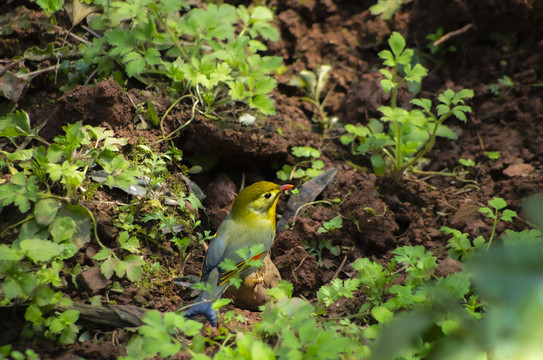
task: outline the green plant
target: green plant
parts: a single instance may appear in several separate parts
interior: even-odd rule
[[[487,240],[483,236],[479,236],[471,241],[469,238],[469,234],[463,233],[461,231],[444,226],[439,229],[444,233],[452,236],[449,240],[447,246],[449,249],[448,253],[450,257],[456,260],[461,260],[465,261],[474,253],[481,249]]]
[[[290,80],[289,85],[300,87],[304,90],[305,96],[301,99],[311,104],[316,108],[316,112],[312,118],[313,121],[319,125],[321,132],[333,125],[337,121],[337,117],[330,118],[325,110],[326,103],[330,95],[333,91],[333,88],[329,90],[322,99],[322,93],[325,88],[329,78],[329,74],[332,69],[331,65],[321,65],[317,67],[316,73],[306,70],[302,70],[299,76],[295,76]]]
[[[330,269],[334,264],[327,260],[322,258],[324,250],[328,250],[332,255],[337,256],[341,255],[341,247],[333,245],[331,239],[312,239],[304,244],[304,247],[309,254],[315,256],[317,259],[317,263],[319,267],[323,266]]]
[[[343,228],[342,227],[342,217],[338,215],[329,221],[323,223],[323,224],[317,231],[319,234],[331,232],[337,229]]]
[[[48,17],[55,13],[56,12],[62,10],[64,4],[64,0],[32,0],[43,9]]]
[[[443,124],[449,117],[454,116],[464,122],[468,121],[465,114],[470,112],[471,108],[463,103],[467,99],[473,97],[474,93],[469,89],[462,90],[457,93],[448,89],[438,96],[439,104],[435,107],[436,115],[432,110],[432,100],[423,98],[414,99],[410,102],[418,108],[409,111],[397,106],[397,99],[398,91],[402,83],[406,82],[420,85],[427,71],[420,63],[413,64],[413,50],[405,48],[405,41],[399,33],[394,32],[389,39],[390,50],[383,50],[379,54],[387,67],[380,70],[385,78],[381,82],[381,86],[385,92],[391,94],[391,106],[380,106],[378,110],[383,114],[380,121],[373,119],[365,126],[356,126],[348,123],[345,127],[348,133],[341,137],[341,142],[345,145],[353,144],[353,153],[358,154],[370,154],[374,172],[378,175],[382,175],[388,170],[393,177],[397,179],[401,178],[408,169],[416,165],[432,148],[437,136],[454,139],[458,136]],[[383,124],[389,124],[389,130],[385,134]],[[354,147],[356,141],[359,145]]]
[[[143,359],[153,357],[159,355],[164,358],[177,354],[183,349],[193,356],[195,355],[193,348],[203,345],[203,338],[199,335],[202,324],[195,321],[186,319],[184,316],[171,312],[167,312],[163,316],[156,310],[151,310],[142,315],[142,320],[145,325],[138,328],[138,333],[132,337],[127,346],[127,356],[120,357],[121,359],[130,360]],[[176,337],[179,333],[193,338],[192,347],[185,342],[179,341]]]
[[[431,56],[430,58],[436,62],[438,67],[442,66],[446,57],[448,53],[456,52],[457,48],[453,45],[446,46],[442,44],[435,45],[443,36],[443,28],[439,27],[434,34],[427,34],[426,38],[428,42],[426,46],[430,52]]]
[[[497,100],[500,101],[506,98],[507,96],[514,87],[515,83],[509,76],[505,75],[503,77],[498,79],[497,83],[488,85],[489,92],[496,96]]]
[[[497,224],[501,221],[511,222],[514,217],[517,217],[517,213],[515,211],[508,209],[504,209],[507,207],[507,203],[501,198],[494,198],[487,203],[493,208],[485,207],[481,207],[479,210],[480,213],[486,214],[487,217],[493,220],[493,225],[491,234],[488,242],[487,249],[491,245],[495,235]]]
[[[7,137],[16,148],[19,136],[34,139],[45,145],[11,152],[1,151],[6,168],[13,176],[0,187],[0,212],[12,205],[12,223],[6,225],[0,234],[4,240],[0,247],[0,276],[3,280],[0,306],[10,306],[16,303],[28,305],[25,314],[29,327],[29,333],[39,333],[63,343],[70,343],[74,341],[79,330],[75,323],[79,314],[77,310],[53,311],[57,305],[69,305],[70,301],[62,296],[62,292],[54,290],[66,285],[66,278],[74,278],[78,270],[69,268],[64,261],[73,257],[91,238],[91,231],[94,224],[96,241],[106,250],[96,235],[96,227],[93,215],[83,204],[93,190],[104,185],[126,187],[136,182],[137,171],[122,156],[115,154],[126,140],[113,138],[113,133],[102,128],[89,126],[82,127],[81,122],[65,126],[65,134],[56,136],[52,145],[38,135],[38,129],[31,130],[29,116],[23,112],[17,112],[0,118],[0,136]],[[89,169],[99,164],[107,175],[103,179],[103,183],[93,184],[86,179]],[[124,237],[120,239],[122,249],[136,251],[134,242]],[[115,271],[122,273],[120,267],[132,262],[130,256],[121,261],[112,253],[117,261]]]
[[[413,0],[378,0],[376,4],[371,6],[370,10],[373,15],[379,15],[385,20],[391,19],[395,12],[399,9],[404,5],[412,1]]]
[[[496,160],[500,158],[501,154],[497,151],[484,151],[485,155],[491,160]]]
[[[205,231],[202,233],[196,232],[196,228],[202,223],[197,218],[195,213],[187,208],[187,202],[191,204],[192,209],[196,210],[204,208],[198,198],[192,193],[186,195],[182,192],[177,202],[178,205],[176,211],[171,212],[160,207],[145,215],[142,219],[143,222],[158,221],[157,233],[150,235],[154,238],[167,235],[166,233],[171,234],[171,242],[175,244],[178,249],[181,261],[185,262],[190,252],[190,246],[196,244],[200,244],[205,240],[212,238],[209,231]],[[182,229],[185,236],[179,237]],[[158,235],[160,231],[162,235]]]
[[[488,242],[483,236],[479,236],[472,240],[469,239],[469,234],[463,233],[458,230],[444,226],[439,230],[447,234],[452,235],[447,245],[449,248],[449,256],[452,258],[465,261],[473,255],[481,250],[486,244],[486,252],[489,249],[494,238],[497,224],[501,221],[511,222],[513,218],[517,216],[515,211],[505,208],[508,204],[501,198],[494,198],[487,203],[494,209],[487,207],[481,207],[478,212],[485,214],[489,218],[493,220],[493,226]],[[534,234],[535,238],[537,238],[538,234]],[[500,209],[502,211],[500,217]],[[514,235],[509,235],[510,237]]]
[[[276,344],[273,350],[277,359],[307,358],[316,359],[333,359],[345,356],[353,356],[361,347],[346,336],[326,324],[319,322],[315,314],[315,308],[310,303],[299,298],[282,297],[275,302],[266,305],[262,314],[262,322],[258,323],[255,331],[265,336]]]
[[[324,166],[324,162],[317,159],[321,156],[320,151],[311,147],[304,146],[302,147],[298,146],[291,149],[292,155],[298,158],[309,158],[309,160],[302,160],[292,166],[285,164],[281,170],[277,171],[277,178],[284,181],[295,179],[310,179],[322,173]],[[307,164],[310,164],[310,167],[306,167]]]
[[[15,350],[11,350],[12,345],[6,345],[1,347],[0,348],[0,356],[7,359],[10,355],[14,360],[26,360],[24,359],[33,360],[39,360],[39,356],[36,354],[34,350],[30,349],[26,349],[24,353],[24,355],[22,352]]]
[[[250,8],[242,6],[208,4],[205,9],[197,8],[192,9],[183,1],[156,0],[152,1],[136,0],[112,2],[95,0],[95,5],[100,5],[103,12],[90,23],[93,30],[104,31],[104,37],[94,39],[91,44],[82,44],[79,49],[82,57],[75,65],[81,69],[95,70],[100,77],[108,77],[119,63],[124,69],[128,77],[134,77],[148,85],[167,86],[169,94],[183,96],[190,94],[192,99],[198,103],[209,116],[215,108],[233,108],[238,100],[266,115],[275,113],[273,101],[268,94],[276,87],[276,81],[269,75],[281,65],[281,57],[259,55],[268,48],[261,40],[278,41],[279,33],[270,23],[273,19],[273,13],[263,5]]]

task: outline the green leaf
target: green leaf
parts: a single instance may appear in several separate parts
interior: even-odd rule
[[[279,299],[284,297],[291,298],[292,296],[293,289],[293,285],[289,282],[285,280],[279,280],[279,282],[275,288],[266,289],[271,298],[275,299]]]
[[[0,244],[0,261],[17,261],[21,260],[24,256],[24,255],[19,249],[15,249],[5,244]]]
[[[487,157],[492,160],[496,160],[496,159],[500,158],[500,153],[497,151],[486,151],[484,152]]]
[[[135,237],[130,237],[128,231],[124,231],[119,234],[119,243],[121,247],[122,248],[129,251],[133,253],[137,252],[139,247],[139,242],[137,238]]]
[[[110,258],[112,255],[112,251],[106,248],[102,248],[99,252],[96,253],[93,257],[94,260],[101,261]]]
[[[386,66],[393,67],[395,66],[395,62],[394,55],[388,50],[384,50],[380,52],[379,51],[378,56],[385,61],[382,62]],[[388,74],[380,70],[388,79],[392,79],[392,74],[386,70]]]
[[[264,6],[256,6],[252,11],[250,15],[251,20],[264,21],[272,21],[273,19],[273,13],[271,10]]]
[[[388,42],[393,54],[396,56],[394,57],[399,57],[403,51],[405,47],[406,44],[404,39],[402,35],[398,32],[393,32],[391,36],[390,37]]]
[[[460,103],[458,102],[463,102],[463,99],[468,98],[473,98],[474,96],[474,91],[470,89],[462,89],[462,90],[455,94],[452,99],[452,103],[455,104]]]
[[[124,259],[123,262],[125,266],[126,272],[126,277],[131,281],[137,281],[141,280],[142,276],[142,267],[145,263],[140,256],[134,255],[130,255]]]
[[[47,226],[54,220],[60,206],[61,205],[59,201],[55,199],[43,199],[39,201],[35,204],[34,212],[35,218],[37,223],[42,226]]]
[[[411,103],[420,107],[427,112],[431,112],[432,101],[428,99],[422,98],[418,99],[415,99],[411,100]]]
[[[13,299],[17,297],[27,298],[34,290],[37,284],[37,278],[34,274],[28,273],[19,272],[13,276],[6,276],[2,285],[2,289],[4,292],[5,297],[9,300]]]
[[[115,271],[117,270],[117,266],[120,261],[116,258],[114,257],[110,257],[103,262],[100,267],[102,274],[108,279],[110,279]]]
[[[25,239],[20,242],[20,247],[23,252],[35,263],[41,262],[45,262],[49,261],[55,257],[60,255],[63,248],[59,245],[53,242],[47,240],[35,239]]]
[[[12,176],[11,183],[0,185],[0,201],[2,201],[1,205],[5,206],[12,203],[16,205],[21,213],[25,213],[30,210],[31,202],[37,201],[37,194],[39,189],[36,184],[36,176],[31,176],[27,179],[24,173],[20,172]]]
[[[274,102],[269,96],[263,95],[257,95],[250,99],[249,105],[251,108],[255,108],[257,109],[265,115],[275,115],[276,113]]]
[[[421,64],[417,64],[411,69],[408,68],[410,67],[406,67],[405,81],[406,80],[410,82],[421,83],[423,78],[428,74],[428,72],[426,68],[424,68]]]
[[[76,222],[72,218],[68,216],[57,216],[54,220],[49,227],[49,230],[55,242],[59,243],[66,240],[71,240],[76,232],[77,228]]]
[[[38,306],[34,305],[30,305],[25,312],[25,320],[26,320],[33,323],[34,324],[42,324],[45,320],[42,315],[42,313]]]
[[[80,313],[78,310],[66,310],[61,314],[59,319],[65,324],[73,324],[78,320]]]
[[[267,76],[268,77],[263,77],[258,80],[255,86],[254,91],[255,94],[266,94],[270,92],[276,87],[277,81],[271,77]]]
[[[514,211],[509,209],[505,209],[502,214],[501,220],[509,222],[512,221],[513,218],[517,217],[517,213]]]
[[[468,167],[472,167],[476,165],[475,161],[471,159],[459,159],[459,163],[464,166]]]
[[[379,176],[383,175],[386,170],[386,164],[383,159],[381,155],[377,154],[373,154],[370,159],[373,167],[374,173],[378,176]]]
[[[0,136],[7,137],[27,136],[31,134],[30,121],[28,114],[24,111],[16,111],[15,113],[11,113],[4,116],[0,118]]]
[[[305,146],[294,146],[291,151],[294,156],[299,157],[308,157],[317,158],[321,156],[320,152],[316,149],[311,147]]]
[[[395,86],[395,83],[387,79],[384,79],[380,81],[380,84],[384,92],[387,93],[391,91]]]
[[[56,12],[57,11],[61,10],[64,4],[64,0],[36,0],[36,3],[47,13],[51,14]]]
[[[497,210],[500,210],[506,207],[507,205],[507,204],[503,198],[496,198],[496,197],[494,198],[488,202],[489,205],[493,207]]]
[[[382,306],[378,306],[373,308],[371,312],[373,317],[380,323],[385,323],[390,321],[394,316],[393,312],[389,310],[389,309]]]
[[[487,207],[483,207],[479,209],[479,213],[482,213],[487,215],[487,217],[491,218],[495,218],[495,215],[493,210]]]

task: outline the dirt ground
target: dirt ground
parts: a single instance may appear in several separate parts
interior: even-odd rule
[[[271,258],[283,278],[294,285],[294,294],[314,301],[318,288],[336,276],[346,278],[352,275],[351,263],[362,256],[385,263],[395,248],[404,245],[423,245],[439,257],[439,274],[444,275],[458,270],[447,258],[447,236],[438,230],[444,225],[475,235],[490,235],[492,223],[476,210],[494,197],[501,197],[521,216],[507,227],[518,230],[528,227],[522,216],[522,199],[543,189],[543,3],[537,1],[495,0],[413,1],[387,21],[371,14],[368,9],[374,2],[366,0],[327,0],[287,1],[263,1],[276,10],[278,27],[282,34],[279,42],[270,44],[269,54],[281,55],[288,70],[278,77],[279,85],[273,94],[278,114],[247,128],[230,119],[212,120],[197,117],[175,142],[183,150],[187,167],[197,155],[214,154],[218,163],[205,173],[190,177],[204,190],[210,227],[213,231],[227,213],[232,200],[229,189],[237,191],[244,174],[246,184],[261,180],[277,181],[272,164],[295,163],[289,149],[293,146],[311,146],[320,150],[326,168],[338,168],[337,176],[318,198],[323,200],[342,199],[338,205],[322,204],[308,207],[297,218],[294,228],[278,234],[271,251]],[[332,128],[321,136],[312,130],[313,107],[300,99],[303,91],[288,84],[290,78],[305,69],[314,69],[323,63],[333,66],[329,85],[335,85],[326,110],[343,124],[366,124],[370,117],[379,117],[377,108],[390,100],[379,87],[381,62],[376,53],[385,48],[389,33],[397,30],[405,36],[409,45],[427,53],[425,37],[440,27],[447,33],[465,28],[446,42],[457,48],[442,59],[425,58],[424,65],[430,70],[419,96],[433,99],[445,89],[473,88],[476,96],[468,102],[473,109],[466,124],[454,119],[447,124],[460,134],[458,142],[439,140],[430,156],[427,175],[411,175],[401,182],[374,176],[367,158],[352,155],[349,148],[339,142],[344,127]],[[135,108],[128,96],[137,104],[150,97],[163,112],[172,102],[149,91],[133,88],[126,92],[112,79],[104,80],[92,87],[78,87],[63,95],[45,75],[36,78],[19,104],[36,123],[48,122],[40,135],[52,139],[66,123],[83,120],[85,124],[105,126],[120,136],[130,137],[132,144],[141,139],[152,142],[159,132],[137,129],[134,124]],[[176,290],[175,285],[145,293],[127,282],[125,292],[113,298],[119,304],[130,303],[166,311],[176,310],[181,303],[188,303],[187,292]],[[115,359],[123,350],[119,346],[87,343],[61,347],[36,344],[34,349],[44,358]],[[0,38],[0,60],[9,60],[29,46],[46,44],[51,39],[35,25],[31,30]],[[342,248],[337,257],[325,249],[321,266],[304,246],[309,240],[325,238]],[[168,261],[182,273],[198,273],[204,251],[200,250],[183,265],[173,257]],[[461,177],[439,176],[435,172],[453,170],[462,158],[474,160],[477,164]],[[505,75],[513,79],[514,85],[500,97],[492,94],[487,87]],[[190,117],[188,109],[177,108],[168,116],[166,126],[172,131]],[[338,215],[343,216],[343,227],[328,234],[316,234],[320,225]],[[484,151],[499,151],[499,160],[489,160]],[[251,321],[258,318],[258,313],[238,309]],[[1,11],[12,10],[18,2],[0,6]],[[111,209],[96,207],[93,212],[107,214]],[[401,94],[400,103],[408,103],[410,94]],[[277,211],[280,215],[286,202],[282,198]],[[82,300],[90,294],[76,293]]]

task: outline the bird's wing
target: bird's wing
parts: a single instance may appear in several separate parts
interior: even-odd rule
[[[240,272],[243,278],[243,274],[250,269],[245,266],[245,260],[240,257],[237,253],[238,250],[255,244],[255,239],[259,237],[264,246],[263,252],[259,254],[251,254],[251,260],[262,259],[269,249],[273,240],[274,234],[273,230],[265,235],[260,228],[255,234],[255,229],[251,227],[246,227],[234,222],[228,216],[220,226],[215,237],[208,248],[202,269],[201,276],[201,281],[206,281],[210,273],[213,269],[218,267],[223,260],[228,258],[236,262],[236,270],[225,271],[219,269],[219,277],[217,285],[222,285]]]

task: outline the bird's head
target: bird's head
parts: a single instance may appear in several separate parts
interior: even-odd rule
[[[231,214],[234,219],[248,219],[256,216],[257,217],[264,218],[275,221],[275,211],[277,202],[281,192],[291,189],[293,185],[278,185],[274,183],[265,181],[261,181],[253,184],[247,187],[240,192],[236,198],[233,205]]]

